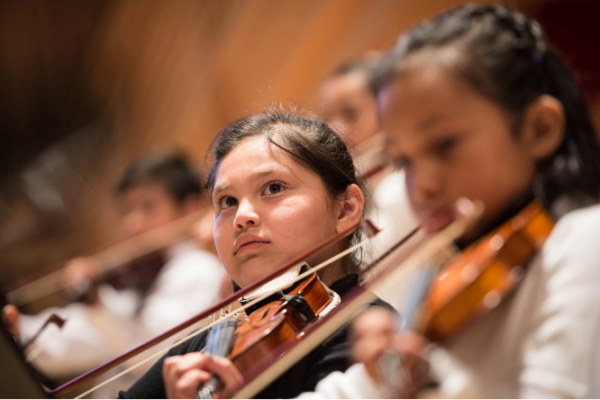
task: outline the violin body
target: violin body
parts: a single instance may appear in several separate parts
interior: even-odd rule
[[[289,340],[299,340],[302,331],[305,327],[316,319],[332,300],[324,285],[320,281],[315,273],[288,292],[286,296],[263,306],[248,316],[247,320],[241,323],[235,331],[236,339],[231,352],[228,356],[242,373],[255,365],[257,360],[268,355],[273,355],[273,351],[283,343]]]
[[[441,269],[432,283],[426,300],[422,306],[419,330],[430,340],[438,342],[446,341],[453,336],[470,321],[481,316],[498,305],[503,298],[507,296],[524,275],[527,264],[542,246],[554,226],[554,222],[537,201],[534,201],[498,228],[485,236],[456,256]]]

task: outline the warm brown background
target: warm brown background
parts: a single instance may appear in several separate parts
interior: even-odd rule
[[[360,56],[370,50],[385,50],[393,44],[399,33],[413,24],[461,1],[443,0],[189,0],[165,1],[129,0],[122,1],[66,0],[62,1],[4,1],[0,7],[0,164],[19,162],[29,154],[40,154],[35,164],[27,164],[26,174],[13,169],[1,178],[6,182],[0,198],[0,271],[4,286],[35,271],[51,270],[72,256],[92,253],[116,241],[112,186],[127,164],[150,151],[166,147],[183,147],[202,165],[210,140],[228,121],[274,102],[285,100],[315,109],[316,91],[321,80],[340,63]],[[529,15],[540,18],[548,33],[579,71],[592,104],[600,85],[600,64],[597,58],[599,2],[568,0],[555,1],[517,0],[507,2]],[[44,152],[39,151],[45,141],[64,132],[73,132],[68,139]]]

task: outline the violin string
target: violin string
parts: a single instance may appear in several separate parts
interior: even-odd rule
[[[201,328],[185,337],[180,339],[165,349],[160,350],[105,381],[102,382],[75,398],[79,399],[89,394],[126,374],[165,353],[177,346],[197,336],[216,325],[223,320],[231,318],[236,314],[249,308],[284,288],[282,287],[275,290],[270,291],[262,295],[242,306],[234,310],[232,314],[227,315],[217,320],[211,319],[212,315],[209,318],[209,322],[205,327]],[[374,236],[364,240],[353,246],[345,250],[316,266],[308,269],[305,273],[299,275],[294,281],[294,283],[320,270],[360,248],[364,246],[372,240]]]

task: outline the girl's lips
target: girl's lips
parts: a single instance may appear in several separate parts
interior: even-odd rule
[[[269,242],[265,241],[254,241],[243,244],[240,248],[239,248],[235,254],[238,255],[243,252],[258,249],[263,247],[267,245]]]
[[[455,214],[452,208],[445,208],[427,215],[424,219],[424,224],[425,229],[429,232],[437,232],[441,230],[451,223],[455,218]]]

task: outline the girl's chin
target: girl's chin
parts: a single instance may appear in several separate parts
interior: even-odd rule
[[[235,280],[240,286],[244,287],[269,274],[276,270],[280,269],[283,265],[290,261],[290,257],[286,255],[283,256],[279,255],[274,255],[268,256],[265,254],[258,254],[252,257],[251,257],[236,265],[235,269],[238,273],[236,274],[239,280]]]
[[[243,273],[238,275],[238,280],[235,281],[242,287],[245,287],[271,273],[275,269],[264,270],[264,263],[248,263],[242,266],[242,271],[253,271],[249,274]]]

